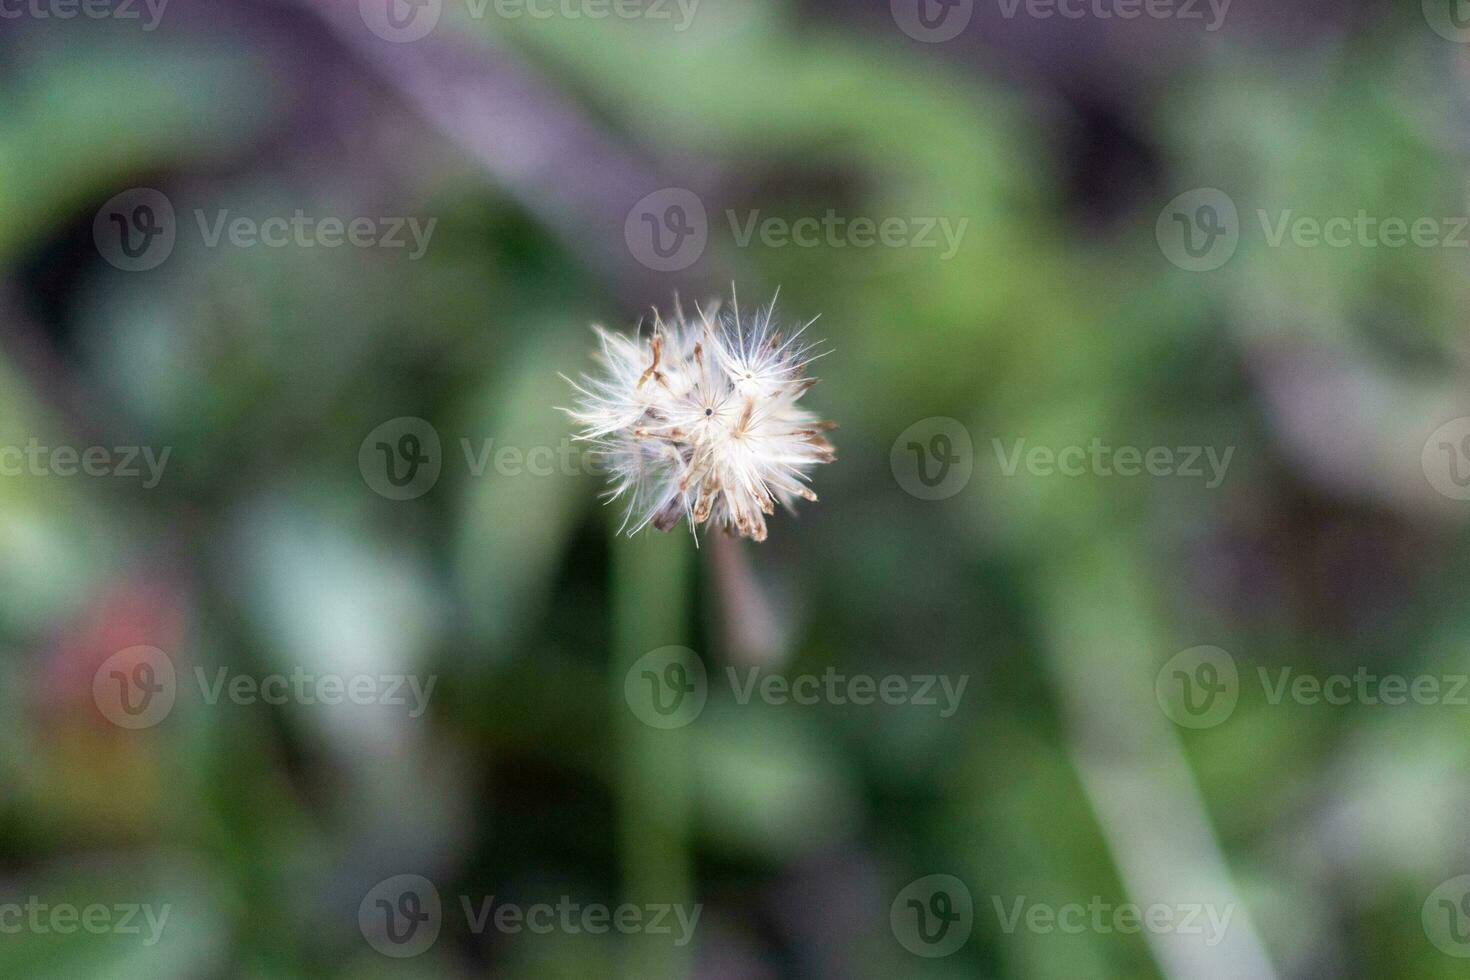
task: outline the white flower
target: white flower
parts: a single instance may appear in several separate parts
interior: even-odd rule
[[[687,321],[676,301],[676,318],[665,322],[655,310],[652,335],[621,336],[594,326],[601,340],[600,373],[571,383],[582,396],[574,409],[564,409],[581,428],[577,438],[592,442],[612,480],[606,499],[627,498],[627,513],[622,528],[632,535],[649,525],[666,532],[685,515],[692,529],[706,522],[760,542],[767,536],[765,516],[773,513],[776,501],[792,510],[796,498],[818,499],[805,483],[813,466],[834,460],[833,449],[822,433],[836,427],[797,405],[815,380],[804,375],[813,350],[799,341],[805,326],[785,340],[772,323],[775,301],[750,322],[741,321],[738,308],[724,314],[716,306]]]

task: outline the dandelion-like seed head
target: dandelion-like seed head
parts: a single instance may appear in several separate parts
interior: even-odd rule
[[[811,468],[834,459],[832,446],[823,433],[836,427],[798,405],[815,380],[805,374],[815,349],[801,339],[809,323],[786,337],[774,323],[775,300],[749,320],[741,319],[737,302],[726,312],[716,303],[687,320],[676,300],[674,319],[665,319],[655,310],[652,329],[629,337],[594,327],[600,339],[599,372],[571,383],[581,397],[574,408],[564,409],[579,427],[578,438],[592,443],[611,479],[606,498],[628,502],[623,528],[631,535],[650,525],[665,532],[685,517],[693,530],[705,522],[759,542],[767,537],[766,519],[778,502],[793,511],[795,499],[817,500],[807,485]]]

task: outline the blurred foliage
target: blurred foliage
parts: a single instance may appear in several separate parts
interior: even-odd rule
[[[143,34],[115,22],[28,23],[0,38],[0,445],[168,446],[173,457],[156,490],[119,479],[0,477],[0,900],[170,902],[174,923],[153,947],[121,935],[6,935],[0,974],[21,977],[580,977],[615,973],[624,951],[618,935],[470,934],[456,896],[617,903],[626,880],[619,840],[623,706],[610,650],[615,517],[596,505],[600,478],[580,465],[545,476],[475,468],[485,447],[562,446],[564,381],[587,365],[593,321],[622,329],[656,306],[739,288],[752,305],[781,289],[781,310],[831,342],[809,401],[839,422],[840,461],[815,477],[822,503],[776,518],[771,540],[749,555],[789,638],[782,672],[970,676],[960,709],[738,704],[722,681],[682,740],[692,796],[688,848],[702,920],[693,955],[699,977],[1134,977],[1167,974],[1145,936],[1004,931],[990,900],[1138,902],[1117,820],[1162,841],[1196,792],[1232,882],[1280,976],[1451,977],[1461,968],[1426,940],[1419,909],[1436,884],[1465,870],[1466,715],[1453,708],[1271,704],[1248,679],[1230,721],[1202,732],[1170,727],[1154,702],[1154,673],[1174,652],[1203,643],[1227,648],[1242,672],[1454,674],[1466,671],[1464,505],[1434,495],[1419,472],[1425,436],[1467,408],[1464,249],[1272,247],[1257,214],[1448,216],[1465,214],[1464,61],[1412,11],[1337,23],[1300,52],[1269,44],[1270,21],[1250,10],[1170,63],[1169,85],[1140,95],[1150,48],[1121,28],[1110,51],[1117,130],[1093,154],[1144,145],[1136,181],[1080,180],[1073,155],[1088,83],[1040,70],[1069,58],[1062,36],[1018,67],[976,45],[920,45],[880,21],[836,9],[743,2],[701,6],[691,26],[565,18],[447,22],[439,37],[556,94],[614,150],[647,164],[647,185],[614,210],[667,183],[696,185],[710,207],[710,249],[686,274],[646,275],[601,227],[481,166],[454,130],[414,111],[415,78],[372,68],[304,4],[218,1]],[[345,706],[181,704],[157,729],[124,732],[98,716],[89,685],[101,661],[134,643],[165,648],[187,681],[195,671],[435,674],[439,682],[425,718]],[[194,213],[435,216],[435,238],[421,261],[383,250],[207,248]],[[927,215],[969,221],[959,250],[735,247],[728,210],[784,217]],[[1004,475],[998,445],[1232,446],[1229,477],[1214,490],[1188,479]],[[376,882],[407,871],[434,879],[446,902],[445,935],[418,959],[389,960],[362,941],[357,905]],[[976,897],[975,933],[954,957],[920,960],[893,941],[887,906],[906,883],[936,871],[961,877]],[[103,201],[135,185],[161,188],[178,210],[179,245],[149,274],[123,273],[98,258],[91,221]],[[1221,188],[1240,208],[1240,248],[1221,270],[1191,274],[1161,255],[1154,222],[1169,199],[1196,186]],[[444,442],[440,483],[414,502],[374,495],[357,466],[365,435],[402,415],[429,419]],[[911,497],[890,472],[889,449],[916,420],[956,417],[974,437],[974,478],[944,502]],[[718,583],[701,559],[684,606],[713,678],[730,662]],[[1112,810],[1093,774],[1133,752],[1186,779]],[[547,132],[498,134],[533,166],[561,149],[552,119]],[[604,160],[576,161],[596,188]]]

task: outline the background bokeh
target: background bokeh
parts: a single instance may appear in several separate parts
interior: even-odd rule
[[[1463,976],[1470,945],[1469,758],[1469,421],[1466,28],[1458,3],[1075,4],[704,0],[692,3],[184,0],[65,18],[65,0],[0,1],[0,451],[0,465],[0,976],[29,978],[562,977],[1422,978]],[[814,474],[821,502],[776,517],[763,545],[673,535],[623,540],[558,406],[591,358],[593,322],[629,330],[651,311],[727,297],[753,309],[780,291],[777,316],[827,341],[809,405],[837,422],[838,461]],[[742,699],[726,672],[966,682],[957,707]],[[464,910],[512,903],[700,907],[690,943],[655,934],[483,926]],[[205,695],[199,677],[245,685],[281,676],[431,682],[426,707]],[[657,728],[637,702],[639,658],[669,645],[694,650],[709,675],[704,709],[681,727]],[[433,942],[398,949],[373,926],[377,897],[406,914],[399,875],[430,883],[442,905]],[[431,478],[401,494],[385,484],[376,444],[395,446],[415,418],[439,440]],[[297,217],[370,222],[373,244],[327,246],[321,226],[273,247],[248,230]],[[130,728],[110,680],[159,678],[175,672],[166,706]],[[77,928],[25,908],[136,907],[143,930]],[[1225,934],[1120,926],[1117,909],[1227,916]],[[919,917],[959,907],[953,950],[927,944]],[[106,450],[108,475],[83,473],[56,450]],[[391,224],[428,232],[423,250],[382,242]],[[1394,705],[1385,676],[1438,692]],[[119,238],[168,227],[137,260]],[[1099,445],[1066,472],[1044,455]],[[1329,241],[1300,222],[1353,221]]]

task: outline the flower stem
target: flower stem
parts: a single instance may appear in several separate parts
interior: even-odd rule
[[[707,536],[709,564],[729,656],[740,664],[767,666],[777,663],[785,652],[785,638],[768,596],[763,590],[751,564],[745,540],[715,531]]]
[[[625,701],[624,680],[635,662],[647,652],[669,645],[689,645],[690,543],[685,535],[645,534],[614,542],[612,579],[614,656],[610,684],[619,753],[618,776],[624,901],[637,905],[692,906],[694,889],[689,849],[691,798],[688,728],[661,730],[642,723]],[[630,934],[622,974],[632,980],[674,980],[688,976],[691,945],[675,946],[671,935]]]

